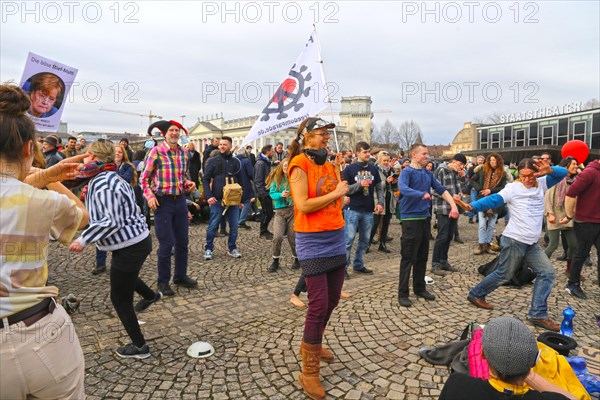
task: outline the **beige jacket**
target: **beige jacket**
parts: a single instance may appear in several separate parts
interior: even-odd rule
[[[573,219],[566,224],[560,224],[560,219],[566,216],[564,205],[560,206],[556,205],[556,200],[557,190],[558,184],[554,186],[545,192],[545,209],[544,213],[546,217],[550,213],[555,215],[556,219],[556,223],[551,223],[547,221],[547,230],[557,230],[572,229],[574,225]]]

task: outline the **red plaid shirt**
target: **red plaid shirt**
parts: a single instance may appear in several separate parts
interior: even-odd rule
[[[178,195],[184,193],[185,184],[190,181],[186,176],[188,172],[188,151],[178,145],[173,151],[165,141],[150,150],[146,158],[144,168],[140,178],[144,195],[148,201],[158,195]]]

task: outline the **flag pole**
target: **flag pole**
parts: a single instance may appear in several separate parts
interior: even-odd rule
[[[324,82],[324,89],[327,96],[327,100],[329,105],[332,121],[333,123],[334,115],[332,105],[331,97],[330,97],[326,78],[324,72],[323,61],[321,52],[321,48],[317,33],[316,23],[313,23],[313,26],[315,34],[315,38],[319,56],[320,58],[319,63]],[[339,145],[335,126],[333,129],[336,148],[336,152],[339,153]]]

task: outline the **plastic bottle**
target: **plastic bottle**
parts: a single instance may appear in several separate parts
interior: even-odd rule
[[[571,306],[568,306],[563,312],[564,319],[563,320],[561,324],[560,334],[565,335],[565,336],[572,337],[573,333],[573,320],[575,316],[576,315]]]

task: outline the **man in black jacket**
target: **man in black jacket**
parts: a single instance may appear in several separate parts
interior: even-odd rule
[[[270,160],[274,153],[273,146],[271,145],[264,145],[254,167],[254,180],[256,187],[256,196],[260,199],[262,210],[262,217],[260,225],[260,236],[270,241],[273,237],[273,234],[268,230],[268,226],[274,214],[272,200],[269,194],[269,190],[266,186],[265,181],[271,170],[271,162]]]
[[[198,151],[196,151],[194,143],[192,141],[187,145],[189,157],[189,171],[191,179],[199,188],[199,176],[201,165],[200,155]]]
[[[210,157],[211,152],[219,148],[219,138],[216,138],[216,137],[211,139],[211,143],[205,147],[202,158],[202,168],[204,172],[206,169],[206,165]]]
[[[236,243],[238,232],[238,224],[240,212],[238,207],[228,207],[226,213],[222,203],[223,197],[223,192],[226,182],[226,178],[232,177],[237,184],[239,182],[241,165],[239,159],[232,156],[232,139],[224,135],[219,142],[219,154],[213,157],[208,160],[202,180],[205,198],[206,198],[210,207],[210,214],[209,225],[207,229],[204,260],[211,260],[213,257],[213,248],[214,240],[222,218],[225,215],[228,219],[230,228],[228,240],[228,250],[227,254],[235,258],[240,258],[241,254],[237,249]]]

